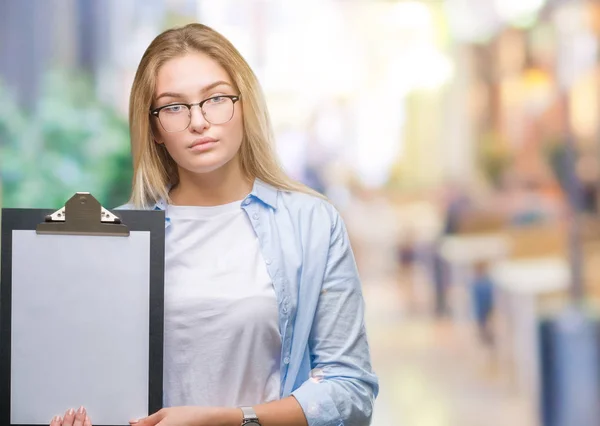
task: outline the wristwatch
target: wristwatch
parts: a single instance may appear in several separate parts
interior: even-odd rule
[[[261,425],[257,416],[253,408],[251,407],[240,407],[243,413],[243,418],[241,426],[261,426]]]

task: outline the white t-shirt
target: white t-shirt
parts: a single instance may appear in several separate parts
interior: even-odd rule
[[[278,312],[275,292],[259,247],[259,242],[240,201],[215,207],[169,206],[166,212],[171,222],[166,235],[164,362],[164,406],[198,405],[203,406],[236,406],[253,405],[279,399],[281,342],[278,324]]]

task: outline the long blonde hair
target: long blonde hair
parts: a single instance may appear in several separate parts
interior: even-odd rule
[[[164,148],[158,146],[154,141],[149,111],[153,100],[158,70],[166,61],[189,53],[198,52],[206,54],[222,66],[228,73],[240,95],[243,106],[243,138],[239,154],[242,171],[247,178],[257,178],[279,189],[287,191],[298,191],[320,196],[317,192],[289,178],[281,168],[273,148],[273,134],[265,100],[256,76],[238,51],[224,36],[207,26],[195,23],[183,27],[170,29],[157,36],[145,51],[137,70],[130,95],[129,116],[131,144],[134,168],[130,203],[139,208],[146,208],[160,200],[169,200],[169,188],[178,183],[178,169],[175,162]]]

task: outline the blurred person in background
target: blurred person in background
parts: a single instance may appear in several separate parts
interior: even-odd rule
[[[443,220],[441,232],[432,246],[432,280],[434,287],[435,300],[434,309],[435,316],[439,318],[447,317],[450,313],[450,309],[448,305],[448,288],[450,284],[450,267],[447,262],[443,257],[440,250],[444,237],[458,233],[466,215],[470,210],[472,206],[472,201],[466,188],[461,184],[457,182],[451,182],[445,189],[441,197]]]
[[[332,205],[314,191],[289,179],[282,171],[272,150],[271,130],[265,102],[257,78],[234,46],[219,33],[199,23],[163,32],[148,47],[137,70],[130,98],[130,126],[134,171],[131,199],[123,208],[165,210],[166,219],[164,387],[163,410],[131,423],[141,426],[261,425],[265,426],[326,425],[369,425],[379,382],[373,372],[364,324],[364,303],[358,274],[344,223]],[[92,425],[84,407],[53,419],[52,426]]]
[[[445,235],[451,235],[459,232],[461,224],[465,215],[472,207],[473,203],[464,184],[455,182],[449,184],[446,190],[443,201],[445,211],[443,231]]]
[[[475,266],[473,283],[470,287],[473,310],[478,330],[478,334],[481,342],[486,345],[493,344],[493,337],[491,321],[491,317],[493,310],[494,303],[493,290],[494,286],[489,271],[489,265],[485,262],[479,262]]]
[[[591,215],[597,215],[599,204],[598,197],[600,177],[600,167],[598,163],[598,160],[593,153],[582,155],[577,164],[576,169],[577,175],[581,184],[582,195],[581,206],[583,211]]]
[[[396,251],[397,261],[400,268],[400,272],[401,276],[400,283],[403,289],[403,297],[407,302],[409,311],[413,314],[418,313],[418,295],[417,286],[421,284],[419,281],[417,271],[420,259],[418,258],[419,250],[418,241],[415,230],[408,228],[397,243]]]

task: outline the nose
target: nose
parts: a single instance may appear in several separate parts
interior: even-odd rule
[[[210,124],[205,118],[200,107],[197,105],[193,105],[190,110],[190,124],[189,128],[193,131],[200,133],[206,129]]]

